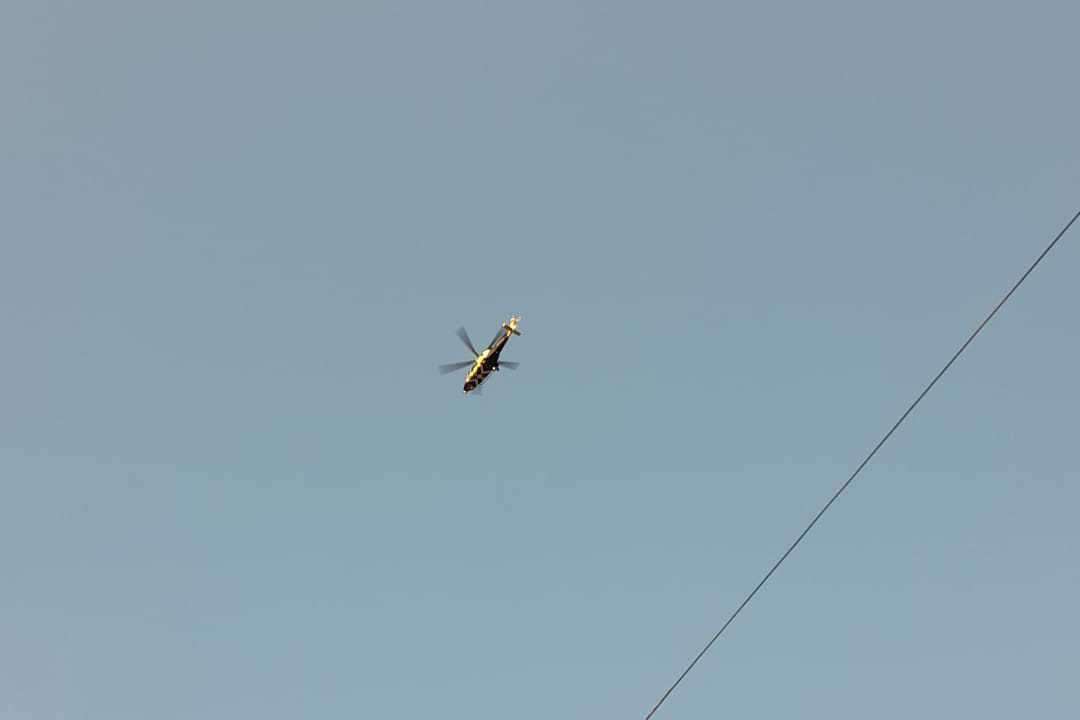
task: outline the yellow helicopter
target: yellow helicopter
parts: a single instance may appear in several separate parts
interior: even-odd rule
[[[439,365],[440,374],[446,374],[468,368],[463,389],[466,395],[480,386],[490,374],[503,368],[516,369],[520,364],[516,362],[501,361],[500,355],[512,335],[521,336],[518,327],[521,319],[520,315],[512,315],[507,322],[503,323],[498,334],[482,352],[478,352],[463,326],[456,331],[458,336],[474,356],[474,360]]]

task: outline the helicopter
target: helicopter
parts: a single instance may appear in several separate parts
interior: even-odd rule
[[[487,347],[481,352],[477,351],[464,327],[459,327],[457,331],[458,337],[472,353],[474,357],[472,360],[439,365],[440,374],[446,374],[468,368],[463,388],[466,395],[475,390],[485,381],[490,374],[503,368],[517,369],[519,363],[500,360],[500,355],[512,335],[521,336],[518,326],[521,319],[520,315],[512,315],[507,322],[503,323],[498,333]]]

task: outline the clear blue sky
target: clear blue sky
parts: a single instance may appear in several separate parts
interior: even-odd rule
[[[1080,111],[1076,3],[194,2],[189,3],[6,1],[0,10],[0,384],[0,719],[639,718],[1080,202]],[[1077,457],[1080,233],[1072,232],[664,707],[660,717],[1077,718],[1080,462]],[[510,312],[522,313],[524,334],[505,351],[522,369],[493,377],[482,398],[463,398],[460,377],[439,377],[434,366],[465,357],[452,331],[460,323],[485,342]]]

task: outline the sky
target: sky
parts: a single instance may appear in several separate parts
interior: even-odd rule
[[[1067,2],[754,3],[646,2],[72,2],[7,0],[0,11],[0,720],[295,717],[641,718],[985,314],[1079,207],[1078,5]],[[1080,229],[1071,231],[658,712],[656,718],[747,717],[1077,717],[1080,461],[1077,457]],[[524,319],[504,355],[522,367],[491,377],[481,397],[463,396],[460,377],[438,375],[436,366],[468,357],[453,332],[460,324],[485,343],[512,312]]]

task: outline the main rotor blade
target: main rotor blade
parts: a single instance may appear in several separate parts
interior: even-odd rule
[[[475,357],[479,355],[468,335],[464,327],[459,327],[457,330],[457,335],[471,352],[472,352]]]
[[[454,363],[446,364],[441,365],[438,367],[440,374],[444,375],[464,369],[474,364],[474,361],[463,361]]]
[[[515,361],[500,361],[498,365],[501,368],[505,368],[515,370],[520,366],[520,363]]]

